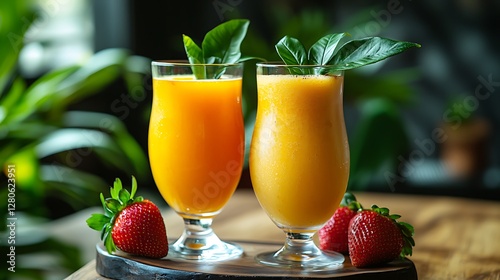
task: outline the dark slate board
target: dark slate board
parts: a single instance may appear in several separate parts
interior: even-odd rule
[[[381,267],[360,269],[353,267],[347,256],[345,263],[336,270],[324,272],[305,272],[298,269],[282,269],[261,265],[254,260],[255,255],[262,252],[275,251],[280,248],[281,244],[272,244],[245,242],[236,242],[245,249],[245,254],[239,258],[226,261],[209,263],[175,260],[168,257],[161,259],[151,259],[129,255],[121,252],[111,255],[107,253],[102,243],[97,244],[96,269],[98,273],[105,277],[116,279],[174,279],[178,280],[207,279],[213,280],[224,279],[252,280],[259,279],[276,279],[287,280],[310,279],[333,279],[358,280],[362,279],[385,280],[399,280],[403,279],[414,280],[418,279],[414,263],[408,259],[394,261]]]

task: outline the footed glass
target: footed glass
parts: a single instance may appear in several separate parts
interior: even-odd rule
[[[148,138],[148,152],[154,180],[161,194],[168,204],[184,219],[185,229],[181,237],[170,247],[169,256],[183,259],[205,261],[216,261],[229,259],[241,255],[243,251],[238,245],[221,241],[211,228],[212,220],[219,213],[235,191],[241,175],[244,153],[244,128],[241,104],[243,64],[192,64],[176,61],[156,61],[152,63],[153,87],[153,99]]]
[[[344,262],[344,255],[334,252],[323,252],[314,243],[313,236],[329,219],[339,205],[346,190],[349,173],[349,149],[343,114],[343,72],[334,72],[331,66],[293,66],[269,63],[257,63],[258,106],[255,126],[252,138],[250,154],[250,174],[255,193],[262,207],[274,223],[286,233],[286,243],[279,251],[260,254],[255,258],[262,264],[279,267],[289,267],[307,270],[329,270],[337,268]]]

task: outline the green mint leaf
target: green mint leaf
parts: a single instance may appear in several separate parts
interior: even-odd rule
[[[321,38],[310,47],[308,54],[308,58],[309,64],[314,65],[324,65],[328,64],[333,57],[336,48],[341,39],[348,35],[348,33],[337,33],[331,34],[325,36]]]
[[[246,35],[249,24],[249,20],[238,19],[234,19],[221,24],[208,32],[203,40],[202,44],[203,56],[206,63],[237,63],[241,56],[240,47],[242,42]]]
[[[337,65],[336,70],[347,70],[357,68],[377,62],[400,53],[412,47],[420,47],[420,45],[412,42],[397,41],[385,38],[377,37],[372,37],[368,38],[349,41],[340,48],[329,63],[331,65]]]

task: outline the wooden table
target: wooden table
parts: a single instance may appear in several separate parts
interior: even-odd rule
[[[413,255],[410,259],[414,262],[417,269],[419,279],[500,279],[500,202],[475,200],[447,197],[368,193],[356,193],[358,200],[366,207],[376,204],[390,208],[392,213],[402,214],[401,220],[414,224],[416,245]],[[242,189],[237,191],[220,215],[214,221],[213,228],[222,239],[230,240],[278,242],[284,242],[284,235],[270,220],[263,211],[251,190]],[[168,236],[173,239],[181,234],[183,227],[182,220],[173,212],[168,210],[164,212]],[[95,272],[95,261],[92,261],[65,279],[106,279]]]

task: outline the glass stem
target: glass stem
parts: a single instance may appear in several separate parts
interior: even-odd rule
[[[181,238],[175,242],[174,246],[181,248],[185,250],[204,250],[210,248],[215,245],[221,242],[219,238],[215,235],[211,227],[212,219],[194,219],[184,218],[185,227]]]
[[[316,257],[322,254],[319,248],[317,247],[312,238],[315,233],[300,233],[286,232],[286,242],[283,248],[277,253],[278,257],[285,260],[296,261],[300,262],[307,261]]]

